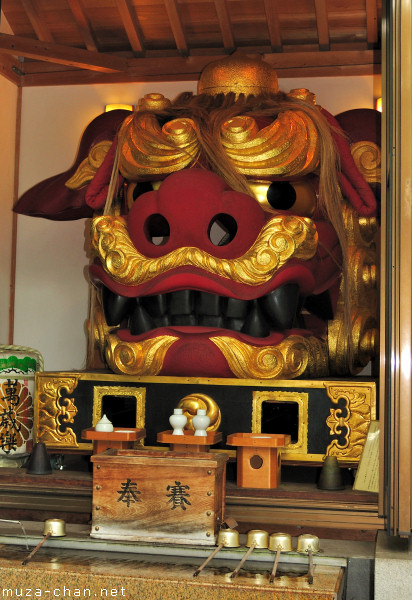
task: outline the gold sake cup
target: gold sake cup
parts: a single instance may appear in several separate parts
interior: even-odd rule
[[[239,537],[239,531],[232,529],[221,529],[218,534],[217,545],[221,545],[228,548],[235,548],[240,546]]]
[[[254,548],[268,548],[269,540],[269,535],[267,531],[261,530],[251,530],[247,533],[247,537],[246,546],[249,547],[254,546]]]
[[[318,553],[320,550],[319,542],[319,538],[312,534],[303,534],[298,537],[297,546],[297,552],[306,554],[310,551],[313,553]]]
[[[275,552],[279,550],[282,552],[292,552],[292,539],[290,534],[284,533],[278,532],[280,533],[272,533],[269,538],[269,550],[273,551]]]
[[[62,537],[66,535],[65,524],[65,520],[55,518],[51,518],[46,520],[44,524],[43,535],[50,534],[51,537]]]

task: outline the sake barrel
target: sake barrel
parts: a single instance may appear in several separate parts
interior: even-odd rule
[[[22,466],[25,458],[32,447],[33,422],[34,414],[33,402],[34,394],[34,372],[43,370],[43,360],[41,354],[35,349],[20,346],[0,345],[0,466]]]

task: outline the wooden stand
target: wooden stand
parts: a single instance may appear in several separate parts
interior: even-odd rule
[[[171,451],[182,452],[208,452],[211,445],[214,445],[222,440],[222,436],[221,432],[211,431],[213,432],[208,432],[207,436],[195,436],[194,431],[190,430],[185,431],[183,435],[173,435],[172,430],[157,433],[157,441],[160,443],[168,443]]]
[[[228,436],[227,441],[228,445],[238,446],[237,451],[237,487],[271,489],[277,488],[280,483],[280,468],[281,456],[278,449],[285,446],[291,442],[291,435],[279,434],[236,433]]]
[[[146,434],[145,428],[138,429],[136,428],[120,428],[116,427],[112,432],[96,431],[94,427],[82,430],[82,438],[84,439],[93,440],[93,454],[97,454],[102,452],[109,448],[118,449],[132,449],[134,442],[144,438]]]

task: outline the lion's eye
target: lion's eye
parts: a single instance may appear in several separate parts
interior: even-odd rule
[[[266,195],[267,200],[272,208],[276,210],[290,210],[294,205],[296,201],[296,193],[294,187],[288,182],[274,182],[269,185]]]
[[[143,182],[135,182],[128,184],[126,193],[127,201],[128,208],[130,209],[133,204],[138,197],[147,192],[155,190],[159,188],[161,182],[141,181]]]
[[[315,190],[311,182],[306,180],[299,180],[295,181],[255,182],[250,182],[250,186],[257,200],[265,211],[273,213],[281,211],[288,211],[294,214],[302,216],[310,217],[314,214],[317,203],[317,198]]]

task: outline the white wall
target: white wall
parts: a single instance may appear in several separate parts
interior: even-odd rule
[[[86,337],[84,331],[88,302],[88,287],[84,273],[88,261],[84,248],[85,224],[83,220],[63,223],[19,216],[18,222],[17,269],[14,343],[34,347],[42,353],[45,360],[45,370],[81,369],[84,365],[86,352]],[[197,89],[195,82],[157,83],[23,88],[22,132],[19,193],[21,194],[36,183],[69,168],[74,160],[81,135],[87,124],[104,110],[104,104],[119,102],[134,104],[147,92],[161,92],[172,100],[180,91]],[[316,94],[318,103],[334,114],[350,108],[369,108],[373,106],[374,77],[280,79],[280,88],[285,91],[298,87],[306,87]]]
[[[18,87],[0,75],[0,96],[1,100],[0,113],[0,163],[1,167],[0,188],[0,258],[0,344],[8,344],[10,284],[12,248],[12,212],[14,185],[15,146],[16,116]],[[1,16],[1,31],[10,33],[7,23]]]

